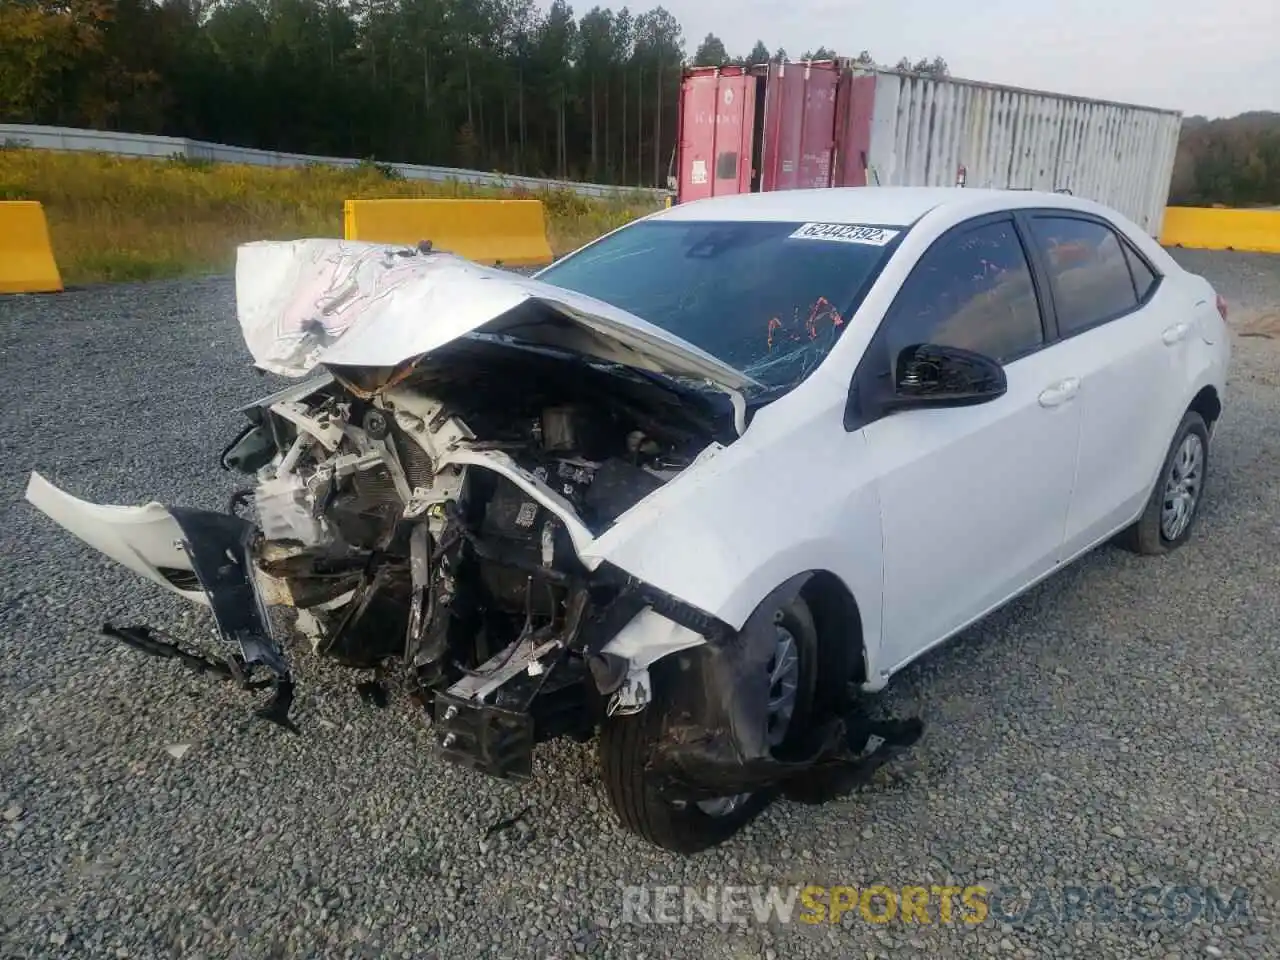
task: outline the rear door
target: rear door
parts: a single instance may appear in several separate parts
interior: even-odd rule
[[[1078,377],[1082,425],[1078,471],[1063,537],[1062,558],[1069,558],[1109,535],[1141,511],[1170,439],[1164,426],[1174,405],[1180,403],[1188,336],[1195,331],[1180,313],[1180,294],[1107,220],[1074,211],[1033,211],[1020,218],[1047,280],[1052,319],[1059,342],[1055,348]]]
[[[1052,345],[1041,314],[1039,287],[1013,216],[1001,215],[968,222],[943,235],[921,258],[886,314],[855,375],[856,416],[847,426],[860,425],[877,474],[883,533],[883,623],[881,660],[891,671],[964,626],[1053,569],[1059,553],[1075,469],[1080,420],[1073,376]],[[1002,363],[1009,384],[1005,396],[975,406],[910,410],[882,415],[865,398],[891,387],[894,360],[905,346],[930,342],[978,351]]]

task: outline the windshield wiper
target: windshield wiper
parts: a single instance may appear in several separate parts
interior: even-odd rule
[[[640,379],[677,393],[721,394],[721,390],[708,381],[680,378],[660,372],[632,366],[621,362],[602,359],[557,346],[527,341],[509,334],[473,331],[463,336],[467,339],[494,343],[513,349],[544,354],[616,374],[621,374]]]
[[[668,389],[673,389],[678,392],[721,393],[722,391],[709,382],[676,377],[671,375],[628,365],[620,362],[603,360],[591,357],[580,357],[582,361],[592,366],[612,372],[622,372],[631,376],[640,378]]]

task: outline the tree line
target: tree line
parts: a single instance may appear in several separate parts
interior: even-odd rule
[[[630,185],[665,185],[674,149],[680,74],[684,65],[751,65],[787,58],[787,51],[757,42],[751,51],[732,53],[711,33],[689,55],[681,26],[662,5],[643,11],[595,6],[579,17],[565,0],[540,11],[533,0],[0,0],[0,120],[183,136],[230,144],[305,153],[444,165]],[[1280,204],[1280,114],[1254,113],[1227,120],[1186,119],[1171,191],[1174,203]],[[936,58],[881,63],[898,69],[947,77],[946,60]],[[822,47],[802,52],[798,59],[828,59],[836,52]],[[868,65],[877,63],[868,51],[854,59]]]
[[[1171,189],[1171,203],[1179,205],[1209,205],[1217,203],[1233,207],[1280,206],[1280,112],[1247,112],[1228,119],[1209,120],[1203,117],[1189,117],[1184,120]]]
[[[689,57],[680,24],[661,5],[645,11],[593,7],[579,18],[566,0],[554,0],[544,12],[531,0],[0,0],[0,120],[171,135],[284,151],[446,165],[633,185],[665,185],[675,139],[680,72],[684,65],[754,64],[787,57],[759,42],[742,57],[730,57],[720,39],[709,34]],[[914,64],[933,72],[946,72],[943,61]],[[834,54],[821,48],[805,54],[817,60]]]

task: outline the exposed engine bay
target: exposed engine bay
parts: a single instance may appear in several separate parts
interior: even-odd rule
[[[535,701],[547,708],[533,712],[538,740],[581,724],[588,660],[608,637],[590,629],[622,591],[627,579],[608,570],[588,571],[575,552],[575,538],[599,535],[629,508],[689,466],[705,448],[733,438],[732,409],[711,398],[702,400],[636,374],[492,341],[471,338],[440,350],[389,385],[365,369],[323,376],[246,408],[251,422],[223,454],[223,466],[254,476],[255,483],[235,495],[233,509],[261,530],[250,550],[267,604],[297,609],[296,630],[310,638],[316,652],[355,667],[391,672],[398,664],[412,691],[431,710],[439,697],[528,710]]]

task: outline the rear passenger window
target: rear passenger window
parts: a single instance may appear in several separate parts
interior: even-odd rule
[[[1004,363],[1043,345],[1044,337],[1039,306],[1027,257],[1011,220],[987,224],[943,237],[926,252],[903,286],[886,317],[884,330],[891,365],[902,349],[913,344],[930,343],[976,351]]]
[[[1138,301],[1143,302],[1148,297],[1156,283],[1157,276],[1142,257],[1130,246],[1126,243],[1124,247],[1134,282]]]
[[[1036,245],[1042,252],[1052,281],[1060,333],[1065,336],[1114,318],[1137,307],[1139,299],[1127,255],[1118,236],[1109,228],[1095,221],[1064,217],[1033,217],[1032,230]]]

